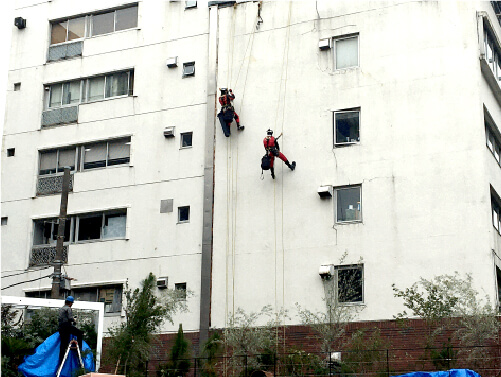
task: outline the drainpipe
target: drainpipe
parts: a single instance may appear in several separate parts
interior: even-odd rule
[[[218,6],[215,4],[209,7],[208,63],[207,88],[207,108],[205,130],[204,179],[204,190],[202,246],[201,265],[200,315],[199,338],[199,348],[198,353],[201,357],[203,353],[203,348],[208,339],[211,316],[211,294],[212,272],[213,232],[212,234],[213,222],[214,180],[214,165],[215,153],[214,149],[215,139],[215,129],[217,89],[217,62],[218,28]]]

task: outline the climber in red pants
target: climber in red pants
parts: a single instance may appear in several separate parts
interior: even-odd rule
[[[278,143],[278,139],[283,135],[281,135],[276,138],[273,137],[273,132],[270,128],[267,131],[267,136],[263,140],[264,146],[266,150],[267,154],[270,158],[270,170],[272,178],[275,179],[274,168],[274,158],[279,157],[286,165],[288,167],[293,171],[295,170],[296,166],[296,162],[292,160],[292,163],[289,163],[288,159],[280,152],[280,148]]]
[[[231,134],[230,130],[230,126],[234,118],[237,125],[237,130],[243,130],[244,126],[240,124],[239,116],[235,111],[232,102],[235,98],[235,96],[232,91],[232,89],[220,88],[221,94],[219,98],[219,102],[221,106],[221,112],[217,115],[220,121],[222,128],[223,132],[227,138]]]

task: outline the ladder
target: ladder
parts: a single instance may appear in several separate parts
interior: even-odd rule
[[[82,360],[81,355],[80,349],[76,340],[71,340],[67,348],[62,361],[57,371],[56,376],[56,377],[60,377],[60,374],[65,363],[69,355],[70,350],[77,350],[79,360],[80,364],[81,367],[84,368],[84,364]]]

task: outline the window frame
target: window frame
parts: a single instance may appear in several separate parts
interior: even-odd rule
[[[193,148],[193,132],[191,131],[189,132],[185,132],[180,134],[180,142],[181,144],[180,149],[186,149]],[[183,140],[185,136],[186,135],[191,135],[191,144],[188,146],[183,146]]]
[[[180,299],[182,300],[186,300],[187,298],[187,283],[185,282],[181,282],[179,283],[175,283],[174,286],[174,290],[177,291],[184,292],[179,296],[181,296]]]
[[[336,36],[332,38],[333,52],[334,57],[333,62],[335,71],[351,69],[355,69],[359,67],[360,67],[360,37],[359,33],[351,33],[353,34],[348,34],[344,35]],[[337,42],[349,39],[353,39],[354,38],[358,39],[357,40],[357,61],[356,65],[346,67],[338,68],[337,65]]]
[[[351,108],[336,110],[333,111],[333,140],[334,148],[340,148],[360,144],[361,134],[361,107],[355,107]],[[347,114],[349,113],[358,113],[358,140],[354,141],[350,141],[338,142],[337,139],[337,133],[336,114]]]
[[[356,223],[363,223],[363,214],[362,191],[362,184],[356,184],[358,185],[353,185],[333,187],[334,199],[334,219],[335,225],[351,224]],[[339,191],[357,188],[358,187],[359,191],[359,196],[360,202],[359,200],[360,209],[357,209],[359,212],[360,219],[352,220],[339,221],[337,215],[338,217],[338,199]]]
[[[75,153],[74,168],[70,169],[70,173],[78,171],[78,146],[71,146],[67,147],[64,147],[39,151],[38,176],[39,177],[44,177],[62,175],[64,172],[64,168],[59,172],[59,160],[60,152],[65,150],[69,150],[75,148]],[[55,173],[40,174],[42,158],[41,159],[42,154],[47,153],[53,153],[55,150],[56,154]]]
[[[191,219],[191,211],[190,206],[179,206],[178,209],[178,224],[189,223]],[[185,209],[187,209],[188,213],[187,212],[188,218],[185,220],[181,220],[181,211]]]
[[[114,240],[127,239],[127,208],[123,208],[121,209],[117,209],[104,211],[92,212],[75,215],[74,236],[73,243],[78,244],[89,243],[94,242]],[[125,214],[126,222],[125,221],[124,236],[122,237],[116,237],[104,238],[105,217],[110,214],[114,214],[116,213]],[[100,215],[101,219],[100,233],[100,237],[97,239],[79,240],[80,234],[80,219],[90,218],[96,215]]]
[[[359,264],[336,265],[334,266],[335,272],[335,294],[336,300],[339,304],[344,306],[355,305],[363,305],[365,297],[364,290],[365,286],[364,281],[364,263],[357,263]],[[339,270],[361,270],[361,279],[360,277],[361,285],[361,301],[340,301],[339,294]]]
[[[119,70],[116,71],[84,78],[48,84],[44,84],[45,100],[44,98],[45,111],[66,107],[71,107],[86,103],[91,103],[113,99],[129,97],[133,96],[134,78],[134,68]],[[122,95],[111,95],[107,96],[107,81],[111,79],[114,74],[127,73],[127,87],[126,94]],[[76,82],[80,82],[80,96],[78,102],[65,104],[63,103],[65,96],[65,92],[64,88],[66,84],[70,85]],[[90,100],[90,81],[94,79],[104,78],[103,93],[103,97],[94,100]],[[61,99],[58,105],[52,105],[51,101],[53,89],[58,85],[61,89]]]
[[[55,225],[59,220],[56,216],[51,218],[35,219],[33,221],[33,234],[32,247],[55,246],[57,243],[57,239],[52,238],[55,236],[57,237],[57,232],[55,232]],[[37,223],[51,223],[51,228],[50,232],[51,236],[48,243],[39,243],[35,244],[35,235]],[[69,240],[63,242],[63,245],[68,245],[74,243],[74,216],[67,216],[65,223],[65,230],[69,228]],[[44,231],[43,224],[42,226],[42,232]],[[42,233],[42,238],[46,238],[45,237]]]
[[[192,62],[187,62],[183,63],[183,71],[182,76],[183,78],[188,77],[194,77],[195,75],[195,61],[190,61]],[[190,68],[188,67],[193,67],[193,72],[189,73],[186,72],[187,68]]]
[[[139,3],[134,3],[115,8],[106,10],[102,10],[97,12],[77,15],[72,17],[67,17],[60,19],[50,20],[50,31],[49,46],[54,46],[86,40],[84,39],[89,38],[106,35],[127,30],[139,29]],[[131,8],[137,8],[137,13],[136,26],[124,29],[116,30],[117,18],[117,11]],[[93,31],[94,27],[94,16],[99,15],[108,14],[113,12],[113,31],[107,33],[97,34],[95,35]],[[84,34],[82,37],[69,40],[69,26],[72,20],[80,18],[84,18],[85,22]],[[54,26],[66,22],[67,24],[65,40],[66,41],[57,43],[52,43],[52,31]]]

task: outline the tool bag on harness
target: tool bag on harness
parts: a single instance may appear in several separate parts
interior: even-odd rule
[[[262,170],[269,170],[271,166],[271,157],[270,157],[267,152],[262,158],[261,165]]]

